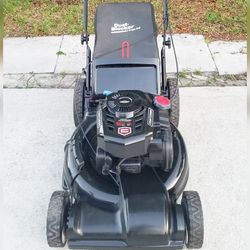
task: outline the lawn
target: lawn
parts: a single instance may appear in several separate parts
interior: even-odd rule
[[[203,34],[207,40],[215,40],[219,39],[228,40],[233,40],[246,39],[247,35],[247,0],[170,0],[170,6],[171,22],[174,33],[186,33]],[[4,36],[35,36],[50,35],[73,34],[80,34],[82,30],[82,0],[4,0]],[[95,7],[102,2],[123,2],[120,0],[89,0],[89,15],[90,19],[89,26],[89,30],[92,34],[94,30],[93,20],[95,13]],[[162,11],[162,0],[145,0],[154,4],[157,22],[161,31]]]

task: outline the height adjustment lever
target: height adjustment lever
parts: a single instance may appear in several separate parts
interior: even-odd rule
[[[81,34],[81,42],[82,46],[86,41],[86,44],[89,40],[89,35],[83,34]]]
[[[169,37],[167,40],[163,42],[163,45],[167,46],[170,50],[171,46],[171,41]]]

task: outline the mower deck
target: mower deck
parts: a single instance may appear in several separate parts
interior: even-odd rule
[[[159,249],[167,247],[177,249],[183,248],[186,231],[183,210],[175,201],[183,191],[188,177],[188,166],[186,161],[185,146],[181,136],[176,128],[175,131],[174,142],[175,152],[182,152],[175,155],[173,171],[166,172],[159,170],[155,170],[149,167],[143,169],[142,173],[137,175],[123,172],[118,180],[120,186],[109,176],[104,179],[95,172],[89,170],[87,165],[85,171],[75,179],[72,192],[76,195],[78,202],[69,207],[66,234],[70,248],[75,249],[87,248],[96,249],[100,248],[117,249],[123,248],[134,249],[142,249],[151,247]],[[66,155],[64,169],[64,182],[65,188],[69,187],[79,168],[79,163],[82,157],[79,143],[83,141],[80,129],[71,143],[68,143],[66,147]]]

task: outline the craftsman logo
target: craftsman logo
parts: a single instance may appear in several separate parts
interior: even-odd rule
[[[118,134],[123,136],[127,136],[132,133],[132,131],[131,127],[119,127],[118,130]]]
[[[141,29],[141,27],[140,26],[132,25],[131,25],[128,23],[121,24],[115,23],[111,29],[111,34],[124,33],[126,33],[136,31]]]

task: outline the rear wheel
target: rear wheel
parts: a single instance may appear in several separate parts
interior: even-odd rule
[[[47,241],[49,246],[52,247],[64,247],[66,243],[65,231],[66,225],[67,212],[69,204],[69,200],[68,193],[64,191],[55,191],[52,195],[50,201],[47,216]]]
[[[182,202],[182,206],[184,210],[184,214],[187,227],[187,240],[186,244],[187,248],[192,249],[199,249],[202,247],[204,238],[204,229],[203,214],[201,202],[199,195],[196,191],[186,191],[184,192],[183,193]]]
[[[174,127],[178,127],[179,123],[179,102],[180,104],[179,97],[179,91],[178,82],[176,78],[171,78],[167,79],[167,80],[169,88],[171,104],[170,117],[171,122],[176,126]]]
[[[83,121],[84,117],[85,101],[84,99],[85,95],[85,90],[86,80],[85,78],[83,79],[78,79],[75,84],[73,102],[73,106],[74,122],[76,127]]]

